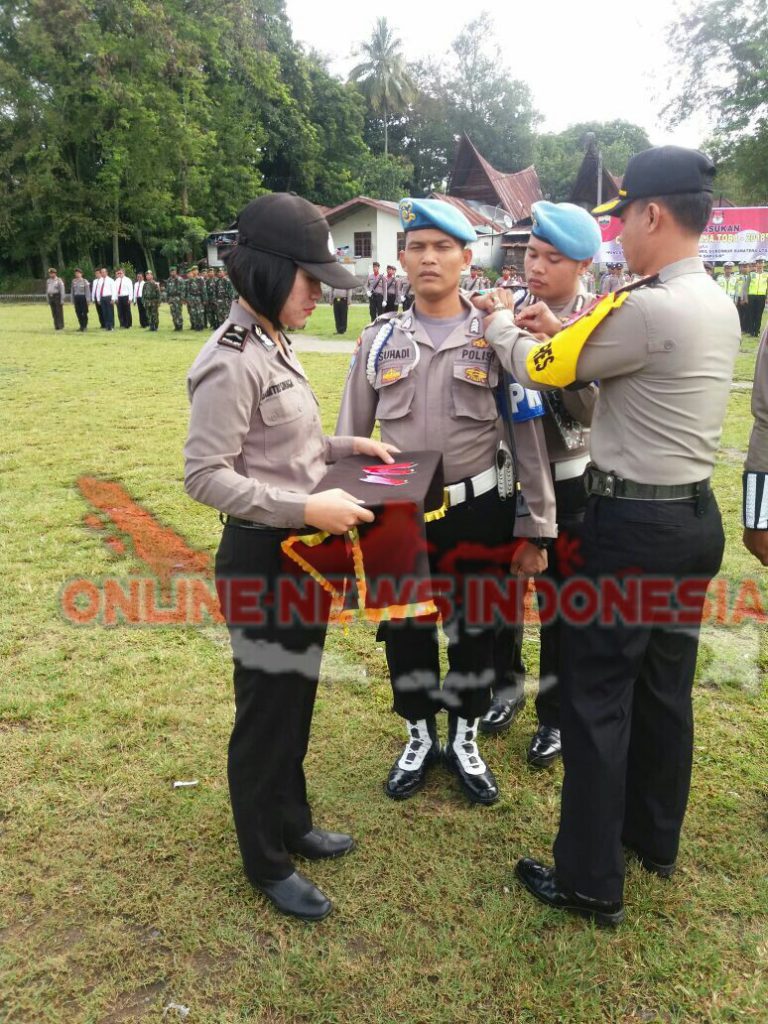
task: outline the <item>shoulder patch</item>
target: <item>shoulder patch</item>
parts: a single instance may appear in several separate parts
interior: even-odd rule
[[[225,332],[218,338],[217,342],[218,346],[227,347],[242,352],[247,341],[248,329],[239,325],[233,324],[228,324]]]
[[[659,279],[658,273],[654,275],[651,275],[625,285],[616,290],[615,294],[619,294],[632,291],[644,287],[652,287],[658,283]]]

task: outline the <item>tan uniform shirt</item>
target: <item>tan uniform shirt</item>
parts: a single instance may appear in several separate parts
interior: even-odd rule
[[[419,322],[415,307],[397,317],[395,329],[379,355],[373,387],[368,381],[366,371],[373,343],[390,316],[382,317],[364,331],[350,367],[337,424],[338,433],[369,436],[377,419],[380,424],[382,439],[404,450],[439,450],[443,454],[446,483],[455,483],[493,467],[497,444],[504,436],[504,426],[499,416],[493,389],[499,381],[500,366],[483,336],[483,317],[462,297],[466,317],[436,350],[424,325]],[[514,425],[521,483],[533,515],[516,520],[515,536],[556,536],[554,497],[542,427],[535,421]]]
[[[728,399],[734,361],[741,338],[737,311],[718,286],[707,276],[700,258],[688,258],[662,268],[656,285],[639,288],[591,334],[577,361],[577,380],[599,380],[600,388],[592,423],[591,456],[598,468],[636,482],[655,484],[685,484],[707,479],[712,471]],[[515,326],[511,313],[497,313],[485,334],[504,363],[525,386],[538,387],[526,373],[526,355],[538,342]]]
[[[746,471],[768,473],[768,327],[762,336],[758,351],[752,395],[751,409],[754,419],[754,423],[750,438],[745,467]]]
[[[223,512],[269,526],[302,527],[307,495],[325,475],[326,464],[353,453],[353,438],[324,437],[317,402],[300,363],[288,344],[285,352],[256,328],[248,311],[236,301],[231,308],[229,318],[205,343],[188,373],[188,391],[191,403],[190,425],[185,450],[185,489],[190,496]],[[234,325],[248,329],[243,350],[218,342]]]

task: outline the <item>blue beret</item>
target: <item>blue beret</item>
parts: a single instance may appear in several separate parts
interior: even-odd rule
[[[464,243],[477,242],[477,234],[467,218],[455,207],[441,200],[405,198],[399,202],[400,219],[404,232],[429,228],[439,230]]]
[[[599,250],[602,239],[601,233],[596,221],[585,209],[570,203],[557,204],[547,201],[539,201],[532,205],[533,226],[530,233],[537,238],[550,244],[566,257],[575,260],[591,259]]]

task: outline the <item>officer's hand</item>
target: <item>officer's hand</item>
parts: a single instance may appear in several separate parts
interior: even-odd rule
[[[399,453],[400,449],[391,444],[385,443],[369,438],[358,436],[353,439],[353,454],[370,456],[378,458],[385,463],[390,464],[395,461],[390,453]]]
[[[519,576],[533,576],[541,573],[547,568],[548,562],[547,550],[539,548],[529,541],[525,541],[515,549],[510,566],[510,571]]]
[[[515,322],[517,326],[533,334],[543,334],[550,337],[556,334],[562,327],[561,321],[555,316],[544,302],[539,301],[523,308],[516,317]]]
[[[373,521],[374,517],[373,513],[363,505],[361,501],[342,489],[335,488],[309,495],[305,507],[305,523],[332,534],[343,534],[360,523]]]
[[[497,289],[482,295],[472,294],[470,298],[473,305],[479,310],[487,314],[489,320],[497,312],[502,310],[513,311],[514,305],[512,296],[509,295],[507,289]]]
[[[768,530],[744,529],[743,536],[743,542],[748,551],[756,557],[764,566],[768,566]]]

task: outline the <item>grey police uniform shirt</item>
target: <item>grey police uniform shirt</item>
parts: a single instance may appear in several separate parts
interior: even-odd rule
[[[48,278],[46,284],[46,294],[49,299],[57,295],[63,303],[65,296],[65,288],[63,280],[58,277],[54,279]]]
[[[500,366],[484,336],[484,317],[462,296],[465,318],[436,349],[425,326],[419,320],[416,306],[395,318],[395,327],[379,357],[373,386],[369,383],[366,371],[372,346],[379,332],[393,316],[380,317],[363,332],[350,366],[337,423],[337,433],[370,436],[376,420],[380,423],[382,439],[404,450],[440,450],[443,455],[446,483],[455,483],[494,467],[497,444],[505,435],[493,389],[499,381]],[[521,481],[532,515],[516,520],[515,535],[521,537],[556,536],[554,496],[542,428],[535,420],[515,425],[515,437]]]
[[[187,382],[191,408],[189,430],[185,450],[185,489],[193,499],[236,517],[275,527],[303,527],[306,498],[325,475],[326,464],[353,453],[352,437],[326,437],[322,430],[317,401],[299,361],[288,343],[285,352],[254,325],[253,317],[241,304],[233,302],[228,321],[207,340],[190,369]],[[225,342],[234,325],[247,330],[242,350]]]
[[[752,395],[751,409],[754,420],[744,469],[750,472],[768,473],[768,327],[766,327],[759,344]]]
[[[693,257],[664,266],[654,284],[640,287],[592,333],[578,357],[577,380],[601,382],[592,423],[591,456],[598,468],[636,482],[661,485],[694,483],[711,476],[729,395],[734,362],[740,343],[739,317],[733,305],[706,273],[701,259]],[[525,386],[541,387],[527,376],[526,356],[539,342],[515,326],[512,314],[501,311],[489,323],[485,336],[504,363]]]
[[[386,292],[385,275],[383,274],[376,275],[372,273],[368,275],[366,282],[366,291],[368,295],[377,294],[385,297]]]
[[[91,292],[89,282],[84,278],[79,279],[74,278],[71,283],[71,294],[73,298],[79,295],[84,296],[87,301],[91,302]]]

